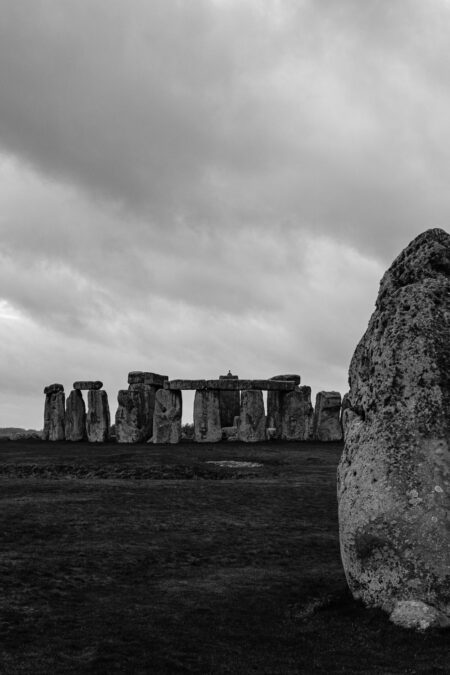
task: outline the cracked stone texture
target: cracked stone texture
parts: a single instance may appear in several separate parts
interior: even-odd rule
[[[79,389],[73,389],[70,393],[67,399],[66,404],[65,429],[65,439],[71,441],[81,441],[86,439],[86,408],[82,393]]]
[[[176,444],[181,440],[182,396],[180,390],[159,389],[156,393],[153,423],[153,443],[159,444],[164,443]]]
[[[263,396],[262,391],[258,390],[245,390],[241,392],[241,405],[238,426],[238,440],[245,442],[254,442],[266,440],[265,425],[265,414]]]
[[[217,390],[197,390],[195,394],[193,415],[194,427],[194,437],[196,442],[219,442],[222,438],[221,413],[221,407],[220,392]]]
[[[46,394],[44,413],[44,426],[42,436],[43,440],[56,441],[60,441],[65,439],[65,392],[57,389],[52,389],[52,387],[59,387],[63,385],[51,385],[45,388],[49,390]]]
[[[341,407],[341,396],[339,392],[331,391],[332,392],[321,391],[316,395],[316,399],[314,415],[313,436],[315,440],[324,441],[341,441],[343,437],[342,427],[340,419]]]
[[[118,407],[115,417],[116,438],[118,443],[131,443],[146,442],[152,435],[154,407],[155,407],[155,388],[151,386],[140,383],[140,384],[131,384],[128,390],[119,390],[118,395]]]
[[[413,603],[423,603],[441,616],[450,617],[450,460],[449,445],[450,423],[450,235],[435,228],[419,235],[398,257],[382,278],[375,309],[365,333],[355,351],[350,365],[348,406],[345,412],[345,446],[338,470],[338,490],[341,555],[349,586],[354,596],[363,600],[367,605],[398,613],[398,607],[424,607]]]
[[[295,440],[299,441],[312,439],[314,412],[311,402],[311,388],[308,386],[301,386],[295,391],[282,393],[280,415],[281,421],[280,430],[281,440]]]
[[[284,392],[278,391],[267,391],[267,398],[266,435],[272,439],[277,439],[281,438],[282,430],[282,404]],[[301,380],[300,375],[294,374],[284,374],[272,377],[269,379],[279,381],[293,381],[297,384],[297,390]],[[275,430],[269,432],[268,429]]]
[[[107,394],[106,390],[88,390],[88,409],[86,419],[86,424],[87,438],[89,442],[106,442],[109,436],[110,418],[110,413]]]

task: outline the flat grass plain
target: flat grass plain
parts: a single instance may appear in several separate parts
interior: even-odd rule
[[[335,477],[342,446],[334,443],[206,444],[183,443],[177,446],[59,443],[4,441],[0,443],[0,674],[129,673],[271,674],[318,673],[450,673],[450,633],[441,629],[422,634],[398,628],[380,610],[366,609],[350,596],[340,561]],[[210,462],[222,460],[258,463],[258,467],[224,467]]]

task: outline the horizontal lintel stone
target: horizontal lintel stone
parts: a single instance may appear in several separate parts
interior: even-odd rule
[[[128,374],[128,385],[137,384],[144,384],[156,386],[163,387],[164,383],[168,380],[168,376],[161,375],[154,373],[150,372],[138,371],[133,371]]]
[[[296,381],[258,380],[251,380],[233,379],[204,380],[172,380],[165,383],[164,387],[171,390],[200,390],[207,389],[230,390],[266,390],[289,391],[295,390],[296,386]]]
[[[77,381],[73,383],[73,389],[76,390],[98,390],[102,388],[104,384],[100,381]]]

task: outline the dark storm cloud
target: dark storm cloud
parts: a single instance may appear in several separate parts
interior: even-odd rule
[[[3,0],[0,34],[0,144],[59,180],[75,181],[92,194],[101,194],[143,217],[148,228],[170,228],[177,219],[202,228],[266,227],[274,222],[331,234],[386,255],[386,237],[398,240],[445,219],[450,204],[442,189],[450,158],[442,138],[449,133],[449,97],[445,83],[448,69],[443,58],[450,19],[449,7],[442,1],[430,5],[410,0],[385,3],[337,2],[224,2],[159,0],[122,3],[93,0],[88,3],[24,0],[20,3]]]

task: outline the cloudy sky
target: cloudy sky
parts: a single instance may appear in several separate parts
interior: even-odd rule
[[[450,0],[87,0],[0,0],[0,426],[42,427],[43,385],[61,381],[68,392],[75,379],[102,379],[115,414],[117,389],[126,388],[128,370],[150,370],[178,378],[215,377],[230,370],[242,377],[265,377],[296,371],[313,390],[346,389],[348,362],[371,314],[382,272],[414,236],[430,227],[448,227],[450,208]]]

